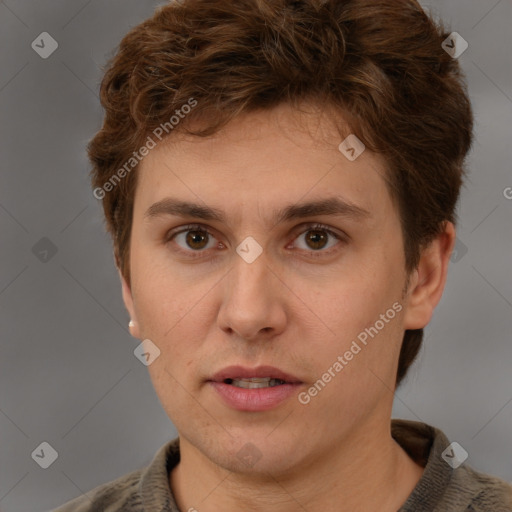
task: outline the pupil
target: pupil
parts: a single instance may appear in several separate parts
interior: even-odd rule
[[[309,241],[316,245],[316,244],[320,243],[320,246],[315,246],[314,248],[316,249],[324,247],[326,242],[326,238],[325,234],[321,235],[322,231],[318,230],[311,230],[310,233],[317,233],[313,235],[308,237]],[[322,241],[324,242],[322,245]]]
[[[194,244],[204,242],[206,239],[204,232],[202,232],[195,230],[197,231],[190,231],[187,235],[187,244],[193,248],[200,248],[204,247],[204,243],[202,246],[198,247]],[[194,236],[193,233],[197,233]]]

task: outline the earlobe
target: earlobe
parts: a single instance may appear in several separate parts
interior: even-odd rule
[[[455,229],[453,223],[446,221],[443,232],[436,237],[422,252],[418,266],[414,277],[411,281],[406,301],[407,306],[404,316],[404,329],[409,330],[422,329],[430,322],[434,310],[441,298],[445,286],[451,253],[455,244]]]
[[[129,325],[130,335],[131,333],[132,337],[140,339],[138,328],[138,326],[135,321],[131,320],[130,321],[128,325]]]
[[[137,320],[132,294],[131,290],[126,281],[120,270],[118,268],[118,273],[121,281],[122,287],[122,293],[123,301],[131,319],[129,323],[129,329],[132,336],[136,338],[140,339],[139,326]]]

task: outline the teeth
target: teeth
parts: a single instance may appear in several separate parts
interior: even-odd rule
[[[271,377],[261,378],[246,378],[226,379],[225,383],[231,384],[237,387],[248,389],[252,389],[272,387],[286,383],[283,380],[270,378]]]

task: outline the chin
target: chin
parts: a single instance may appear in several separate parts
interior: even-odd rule
[[[238,435],[232,437],[226,434],[222,440],[218,439],[206,448],[205,454],[216,464],[225,469],[238,474],[255,475],[260,475],[267,480],[269,475],[275,476],[281,473],[285,473],[298,464],[298,456],[296,443],[289,437],[289,444],[277,437],[272,440],[268,438],[270,430],[266,429],[258,434],[247,433]]]

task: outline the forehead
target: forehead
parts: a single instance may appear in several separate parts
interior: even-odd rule
[[[276,109],[251,113],[238,117],[217,133],[208,137],[198,137],[177,132],[161,142],[144,158],[138,169],[139,175],[135,204],[136,210],[145,209],[169,196],[205,204],[225,210],[231,207],[245,211],[252,206],[270,211],[287,204],[335,196],[370,212],[388,209],[391,201],[385,182],[386,173],[384,159],[366,149],[353,162],[338,147],[350,133],[349,127],[341,124],[341,134],[330,117],[321,113],[300,113],[284,104]]]

